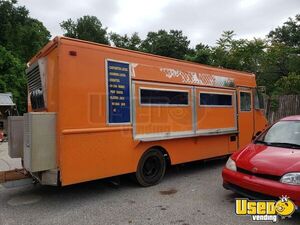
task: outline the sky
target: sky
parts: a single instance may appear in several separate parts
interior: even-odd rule
[[[228,30],[234,30],[236,34],[236,38],[263,38],[273,29],[283,24],[288,18],[300,13],[300,0],[62,0],[53,0],[49,1],[43,0],[19,0],[19,5],[25,5],[30,12],[30,16],[43,22],[53,37],[64,34],[61,29],[59,23],[70,18],[74,20],[82,16],[87,15],[97,16],[105,27],[110,31],[122,34],[131,34],[136,31],[144,39],[149,31],[157,31],[160,29],[164,29],[168,30],[173,29],[182,30],[184,34],[191,40],[192,47],[199,43],[214,45],[217,39],[219,39],[223,31]]]

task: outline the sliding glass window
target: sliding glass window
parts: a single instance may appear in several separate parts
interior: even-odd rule
[[[179,106],[185,106],[189,105],[189,92],[187,91],[175,90],[171,90],[151,89],[147,89],[141,88],[140,91],[140,103],[143,105],[165,105],[163,106],[169,105],[174,106],[178,105]]]
[[[227,106],[232,106],[232,102],[233,102],[231,94],[211,93],[200,93],[200,106],[212,106],[210,107],[216,106],[220,107],[224,106],[229,107]]]

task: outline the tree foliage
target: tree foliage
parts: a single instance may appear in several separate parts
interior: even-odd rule
[[[29,11],[25,7],[21,6],[17,6],[17,0],[0,0],[0,45],[4,46],[7,50],[12,52],[13,55],[19,58],[24,62],[28,60],[43,46],[48,42],[50,37],[50,33],[44,26],[41,22],[33,18],[29,17]]]
[[[159,55],[164,56],[180,59],[184,59],[185,56],[189,50],[189,46],[190,42],[187,37],[188,36],[184,36],[182,31],[176,30],[171,30],[168,32],[164,30],[160,30],[157,32],[148,32],[146,39],[142,41],[140,48],[140,50],[145,52]]]
[[[261,67],[263,72],[261,76],[263,80],[263,84],[267,86],[271,94],[273,93],[279,94],[279,90],[284,90],[282,89],[278,89],[278,82],[275,86],[277,80],[281,82],[286,80],[284,79],[291,74],[295,74],[300,75],[300,15],[296,15],[294,19],[290,18],[280,27],[278,27],[269,33],[266,40],[267,46],[265,50],[266,54],[265,60],[262,63]],[[297,86],[294,87],[297,88]]]
[[[235,33],[232,31],[225,31],[217,41],[214,47],[206,46],[201,43],[189,54],[185,58],[195,62],[203,63],[219,67],[233,69],[255,73],[257,76],[257,81],[258,85],[267,87],[267,92],[271,95],[279,94],[280,90],[284,93],[282,88],[279,88],[277,82],[286,82],[293,78],[285,79],[293,73],[296,78],[300,73],[300,15],[296,15],[294,19],[290,18],[282,26],[278,27],[270,32],[265,39],[255,39],[251,40],[241,39],[235,39]],[[299,88],[297,85],[293,88]]]
[[[108,36],[107,32],[107,28],[104,28],[101,22],[98,18],[94,16],[90,16],[86,15],[86,16],[81,17],[74,21],[71,19],[69,19],[60,23],[60,25],[64,32],[64,36],[80,39],[88,41],[95,42],[103,44],[109,44]]]
[[[24,6],[17,6],[17,0],[0,0],[0,92],[12,92],[14,100],[20,113],[26,112],[27,103],[27,85],[25,77],[25,66],[27,61],[41,48],[49,41],[50,33],[39,20],[29,17],[29,12]]]
[[[283,95],[281,94],[288,95],[299,95],[300,93],[300,74],[292,73],[291,73],[287,76],[282,77],[275,83],[275,87],[274,94],[279,95]]]
[[[116,33],[110,33],[110,39],[114,46],[122,48],[131,49],[129,50],[134,50],[138,51],[140,47],[142,41],[141,39],[138,35],[138,33],[134,33],[130,36],[126,35],[128,34],[123,35],[123,36]]]
[[[0,93],[11,92],[13,95],[13,100],[17,105],[20,112],[26,112],[26,108],[27,92],[25,74],[25,64],[21,62],[21,61],[8,51],[2,46],[0,46]]]
[[[186,60],[208,65],[212,64],[212,48],[207,45],[201,43],[196,45],[195,49],[190,49],[189,53],[185,56],[185,58]]]
[[[288,19],[281,27],[277,27],[276,29],[271,31],[268,35],[269,40],[273,43],[282,44],[288,47],[294,48],[298,50],[299,50],[300,46],[300,14],[299,14],[295,16],[295,19],[291,18]]]
[[[212,65],[232,69],[241,70],[253,73],[260,73],[260,64],[263,59],[264,55],[264,50],[266,46],[265,42],[260,39],[249,40],[243,39],[236,40],[234,37],[235,35],[233,31],[225,31],[217,42],[216,46],[213,47],[211,51],[211,59],[212,57],[211,63]]]

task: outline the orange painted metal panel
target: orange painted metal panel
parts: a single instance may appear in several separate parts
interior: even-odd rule
[[[135,149],[135,144],[132,139],[132,130],[122,131],[116,131],[112,130],[111,132],[95,132],[87,133],[67,134],[61,135],[61,162],[60,166],[61,174],[61,180],[64,185],[82,182],[126,173],[135,171],[138,159],[141,156],[142,152]]]
[[[221,108],[223,107],[216,108],[212,108],[208,107],[202,108],[200,106],[200,108],[197,112],[199,118],[197,124],[198,129],[208,129],[229,128],[234,128],[235,126],[235,112],[234,108]]]
[[[135,74],[135,79],[147,81],[155,81],[171,83],[178,84],[184,84],[200,86],[219,86],[218,78],[226,78],[233,81],[237,85],[242,85],[250,87],[256,87],[255,76],[252,74],[242,73],[238,72],[219,69],[192,63],[183,62],[179,63],[176,60],[165,64],[164,60],[160,60],[156,59],[151,62],[151,65],[142,63],[140,64],[136,64],[134,68]]]
[[[164,141],[163,145],[168,151],[171,156],[172,164],[176,164],[186,162],[214,157],[225,155],[230,153],[228,148],[229,136],[227,135],[220,135],[216,136],[201,136],[190,138],[186,138]]]
[[[230,134],[232,135],[228,136],[229,141],[228,142],[228,149],[229,153],[232,153],[238,150],[238,134]],[[233,138],[232,140],[230,139]]]
[[[265,110],[259,109],[255,109],[254,113],[255,117],[254,121],[255,125],[255,130],[254,134],[255,134],[260,131],[264,130],[268,125],[268,122],[265,116],[264,111]]]
[[[252,91],[251,89],[239,88],[238,100],[239,104],[238,103],[239,113],[239,118],[238,116],[239,124],[239,147],[240,149],[244,147],[249,143],[250,143],[252,138],[254,134],[254,108]],[[243,92],[251,94],[251,110],[249,111],[242,111],[241,108],[241,97],[240,93]]]

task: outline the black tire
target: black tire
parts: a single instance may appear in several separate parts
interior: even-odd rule
[[[144,187],[146,187],[154,185],[159,183],[163,178],[165,174],[166,168],[166,161],[163,154],[160,150],[156,149],[150,149],[144,153],[139,161],[136,173],[135,174],[135,179],[137,183]]]

